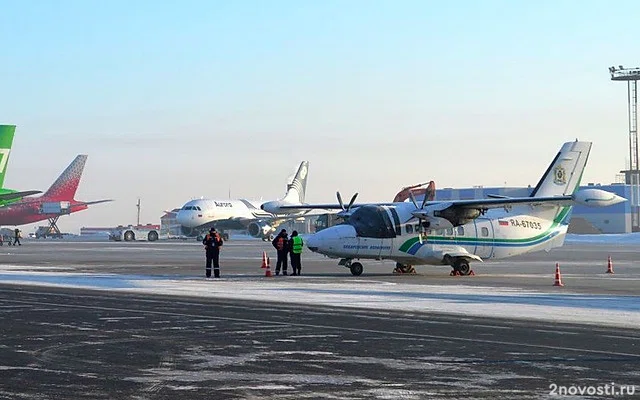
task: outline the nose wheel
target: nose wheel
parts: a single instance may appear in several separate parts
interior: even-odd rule
[[[361,275],[363,271],[363,266],[362,264],[358,262],[353,262],[349,267],[352,274],[352,275],[357,276]]]
[[[357,276],[361,275],[363,271],[363,266],[362,264],[358,262],[354,262],[353,263],[351,259],[342,259],[339,263],[339,265],[342,265],[350,269],[352,275]]]

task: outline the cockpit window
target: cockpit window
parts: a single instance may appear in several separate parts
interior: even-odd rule
[[[199,211],[201,211],[201,208],[198,206],[194,207]]]
[[[380,206],[372,205],[367,205],[358,208],[348,219],[348,223],[354,227],[358,236],[376,238],[394,238],[396,234],[394,226],[388,214],[386,209]]]

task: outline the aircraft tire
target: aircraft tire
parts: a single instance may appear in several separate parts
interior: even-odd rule
[[[463,259],[458,259],[460,260],[457,260],[454,266],[454,270],[458,271],[461,275],[469,275],[471,270],[468,261],[467,261]]]
[[[363,266],[362,264],[358,262],[353,262],[349,267],[352,274],[352,275],[357,276],[361,275],[363,271]]]

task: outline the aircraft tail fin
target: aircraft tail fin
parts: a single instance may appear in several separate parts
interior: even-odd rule
[[[16,125],[0,125],[0,188],[2,188],[4,184],[5,174],[8,163],[10,153],[14,136]]]
[[[55,181],[43,196],[49,200],[70,201],[74,199],[88,155],[78,155],[73,161]]]
[[[530,197],[540,197],[563,196],[571,195],[578,190],[584,170],[586,166],[592,143],[590,142],[581,142],[576,140],[575,142],[568,142],[563,145],[532,192]]]
[[[287,191],[285,196],[283,200],[288,201],[295,203],[304,203],[305,199],[306,186],[308,174],[309,161],[302,161],[299,166],[295,175],[292,182],[287,185]]]

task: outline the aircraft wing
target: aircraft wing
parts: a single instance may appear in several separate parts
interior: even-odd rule
[[[546,205],[563,206],[570,205],[574,200],[573,196],[552,196],[550,197],[506,197],[478,199],[460,200],[443,201],[427,202],[427,206],[432,205],[437,205],[446,204],[450,206],[462,208],[478,208],[483,209],[500,208],[517,205],[528,205],[533,206]]]
[[[281,209],[300,210],[312,210],[316,209],[323,210],[343,210],[343,207],[341,205],[333,203],[334,204],[311,204],[289,205],[284,205],[280,206]],[[391,206],[398,203],[356,203],[351,206],[352,210],[353,209],[367,205]]]
[[[443,201],[430,201],[426,203],[426,207],[435,205],[462,208],[477,208],[481,209],[500,208],[517,205],[527,205],[536,206],[545,204],[552,205],[569,205],[573,200],[572,196],[555,196],[553,197],[535,197],[511,198],[505,197],[482,199],[459,200]],[[343,210],[342,206],[338,204],[304,204],[300,205],[285,205],[281,206],[282,209],[315,210],[313,209],[334,210]],[[390,206],[395,205],[399,203],[356,203],[349,208],[353,210],[366,205]]]
[[[572,195],[565,195],[541,197],[510,197],[493,195],[488,198],[461,200],[439,201],[427,201],[424,207],[413,212],[414,217],[420,214],[426,215],[434,209],[442,210],[447,208],[468,209],[476,209],[483,210],[508,207],[513,206],[529,206],[533,207],[546,205],[551,206],[567,206],[577,203],[584,205],[597,207],[613,205],[627,200],[612,193],[596,189],[585,189],[578,191]],[[345,210],[342,204],[308,204],[285,206],[280,207],[284,209],[289,209],[310,210],[314,209],[337,210]],[[368,203],[364,204],[354,204],[347,207],[347,211],[356,209],[363,206],[368,205],[388,206],[401,204],[403,203]]]
[[[8,200],[19,199],[23,197],[30,196],[36,194],[43,193],[40,191],[34,190],[30,190],[28,191],[21,191],[2,194],[0,194],[0,200]]]

